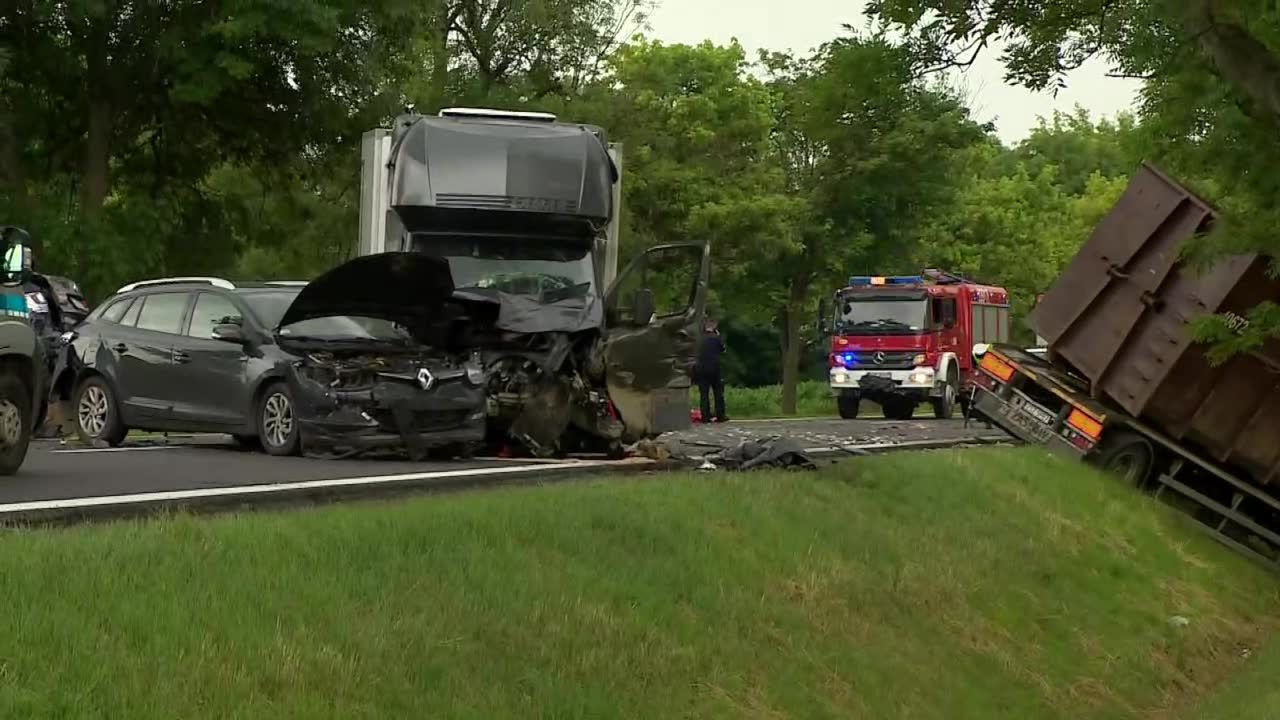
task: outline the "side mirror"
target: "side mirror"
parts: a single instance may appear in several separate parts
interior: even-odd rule
[[[211,339],[227,342],[241,344],[245,342],[246,337],[242,328],[239,324],[224,323],[215,326],[212,331],[211,335]]]
[[[634,321],[639,325],[647,325],[652,319],[656,311],[656,304],[652,290],[646,288],[642,288],[635,291],[632,304]]]
[[[31,270],[33,262],[31,248],[25,245],[15,244],[7,246],[4,262],[4,270],[10,279],[16,279],[25,273]]]

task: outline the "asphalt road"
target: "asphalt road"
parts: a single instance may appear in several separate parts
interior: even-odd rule
[[[372,489],[449,487],[476,483],[537,480],[559,474],[650,467],[649,461],[637,459],[620,464],[594,460],[541,461],[489,458],[461,461],[412,462],[388,459],[345,459],[279,458],[240,449],[228,437],[206,436],[134,443],[113,449],[81,448],[46,440],[33,442],[23,468],[14,477],[0,478],[0,519],[95,513],[104,514],[110,508],[137,508],[170,505],[214,504],[220,500],[245,504],[264,503],[276,496],[363,494]],[[677,435],[690,444],[725,447],[746,439],[758,439],[785,434],[797,438],[808,448],[856,445],[880,445],[1001,434],[976,424],[966,428],[961,421],[926,420],[902,422],[879,420],[736,421],[722,425],[697,426]]]

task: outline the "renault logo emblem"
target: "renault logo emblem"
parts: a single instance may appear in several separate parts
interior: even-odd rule
[[[417,375],[417,379],[418,383],[423,390],[430,390],[433,386],[435,382],[435,378],[428,368],[419,368]]]
[[[878,365],[883,364],[885,357],[885,352],[876,352],[873,357],[873,361]]]

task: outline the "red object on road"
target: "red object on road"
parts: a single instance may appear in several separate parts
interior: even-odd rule
[[[701,424],[703,421],[702,415],[700,409],[692,409],[690,412],[690,419],[692,423],[697,424]]]

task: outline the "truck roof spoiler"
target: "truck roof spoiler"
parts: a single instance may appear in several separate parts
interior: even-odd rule
[[[440,109],[438,117],[463,117],[472,118],[545,122],[552,123],[557,121],[557,116],[551,113],[523,111],[513,111],[485,108],[475,108],[456,107]]]

